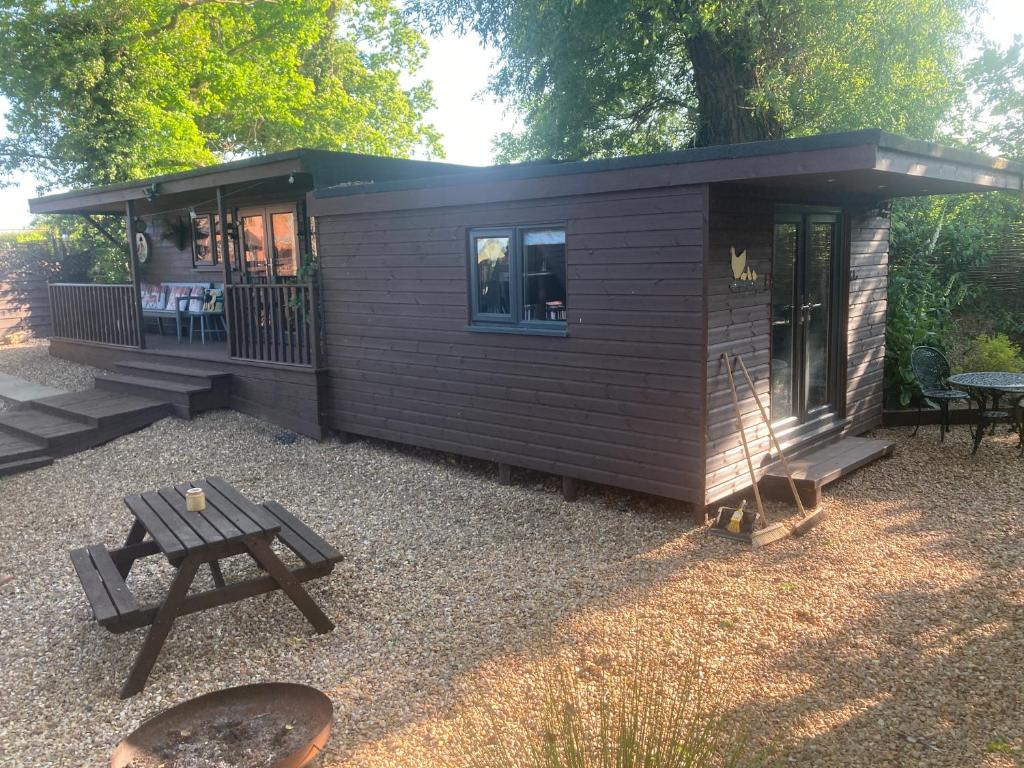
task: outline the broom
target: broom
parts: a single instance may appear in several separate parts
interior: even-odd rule
[[[741,357],[738,354],[735,358],[750,389],[763,419],[767,427],[772,442],[785,472],[800,515],[801,521],[794,526],[792,530],[793,535],[799,537],[824,520],[827,515],[825,511],[819,507],[808,513],[803,505],[787,461],[775,433],[768,415],[757,392],[752,379]]]

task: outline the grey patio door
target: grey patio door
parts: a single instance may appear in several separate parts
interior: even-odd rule
[[[776,213],[772,277],[771,354],[771,401],[773,422],[801,423],[810,421],[833,412],[836,394],[838,306],[838,250],[840,239],[840,219],[837,213],[810,212],[787,209]]]

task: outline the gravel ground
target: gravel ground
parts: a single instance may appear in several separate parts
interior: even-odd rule
[[[94,368],[52,357],[48,353],[48,341],[40,340],[14,345],[0,346],[0,372],[21,378],[25,380],[70,391],[78,391],[92,388],[94,378],[100,371]]]
[[[513,728],[537,702],[538,679],[554,657],[571,659],[585,676],[599,677],[638,637],[664,648],[665,664],[674,664],[701,632],[712,664],[731,671],[729,710],[758,721],[757,736],[780,749],[780,763],[808,766],[1019,766],[1024,724],[1023,464],[1006,435],[990,440],[970,459],[963,428],[940,447],[932,427],[913,440],[907,430],[879,432],[898,441],[897,454],[829,488],[824,503],[831,517],[804,539],[783,541],[755,554],[701,534],[677,505],[587,485],[573,505],[562,502],[555,479],[517,473],[513,487],[498,486],[493,466],[367,441],[281,444],[277,428],[225,411],[186,423],[171,419],[40,470],[1,480],[0,572],[17,576],[0,593],[0,766],[100,766],[118,739],[143,719],[184,699],[224,686],[264,680],[300,681],[325,689],[335,702],[335,731],[319,766],[455,766],[461,751],[487,735],[466,727],[465,713],[486,704],[496,722]],[[120,496],[208,473],[222,474],[253,498],[280,500],[341,549],[346,558],[330,578],[312,583],[311,592],[338,624],[333,633],[316,637],[281,592],[184,618],[176,625],[144,692],[126,702],[116,697],[143,634],[111,635],[95,625],[66,553],[71,547],[94,542],[116,546],[130,523]],[[169,578],[169,565],[153,560],[134,572],[129,585],[143,601],[158,596]],[[251,572],[241,563],[225,570],[229,579]]]

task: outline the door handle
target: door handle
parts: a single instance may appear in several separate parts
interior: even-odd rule
[[[810,312],[814,309],[822,308],[823,304],[819,302],[820,303],[811,303],[803,304],[800,308],[799,323],[802,325],[808,322],[810,318]]]

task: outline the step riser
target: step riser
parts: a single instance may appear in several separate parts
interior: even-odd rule
[[[209,375],[199,372],[190,372],[186,369],[172,372],[163,370],[157,371],[150,370],[141,365],[134,365],[130,363],[117,363],[118,372],[131,376],[150,378],[158,381],[163,380],[199,386],[206,386],[211,385],[215,388],[221,384],[227,383],[230,379],[230,374]]]
[[[97,389],[137,395],[169,403],[173,406],[174,414],[184,419],[189,419],[196,414],[209,410],[228,407],[230,382],[227,378],[221,382],[214,382],[213,388],[205,391],[190,393],[177,392],[161,389],[155,380],[152,387],[140,383],[119,381],[115,379],[97,377],[95,385]]]
[[[102,377],[97,377],[94,384],[97,389],[141,396],[169,403],[176,406],[188,407],[190,399],[189,395],[185,393],[169,391],[160,388],[156,381],[152,387],[138,384],[123,382]]]
[[[65,410],[61,407],[38,401],[29,401],[23,405],[29,409],[57,416],[91,426],[98,427],[100,424],[100,420],[95,418]]]
[[[47,466],[53,463],[53,458],[49,456],[39,456],[34,458],[14,461],[9,461],[0,465],[0,477],[8,476]]]

